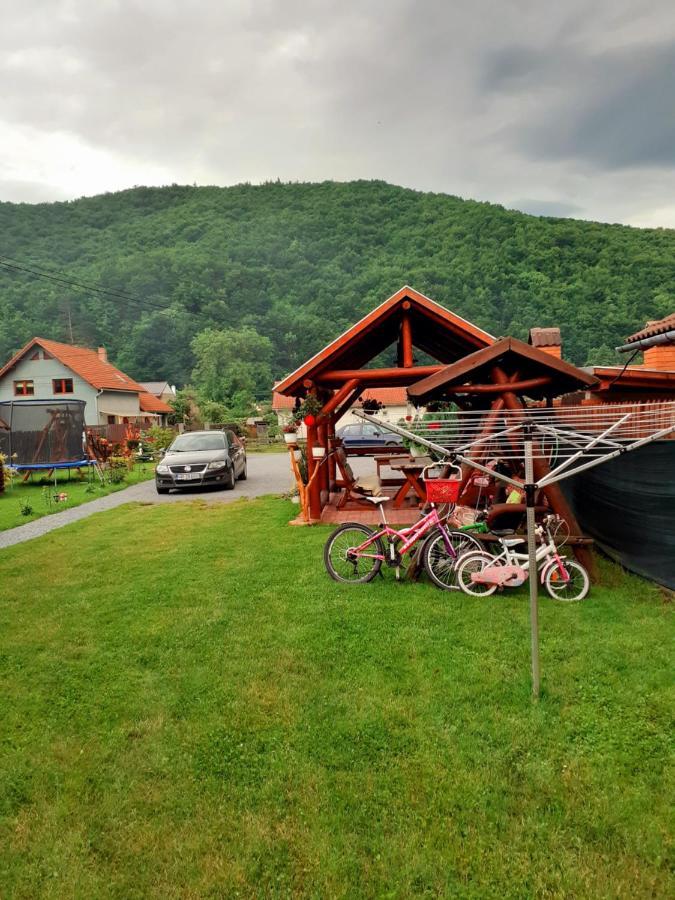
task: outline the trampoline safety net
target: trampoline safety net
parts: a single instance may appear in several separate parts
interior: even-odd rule
[[[0,402],[0,452],[6,456],[8,464],[19,467],[27,467],[52,464],[81,462],[85,456],[83,450],[84,414],[85,402],[78,400],[27,400]]]

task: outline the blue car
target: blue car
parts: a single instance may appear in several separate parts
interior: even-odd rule
[[[343,426],[336,431],[336,436],[342,439],[345,447],[349,448],[364,447],[380,447],[403,448],[402,438],[396,434],[370,423],[356,423]]]

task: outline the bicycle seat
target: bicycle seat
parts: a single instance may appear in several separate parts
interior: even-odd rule
[[[390,498],[387,496],[364,496],[362,499],[372,503],[374,505],[379,505],[387,502]]]
[[[522,537],[516,537],[514,538],[502,539],[501,543],[505,546],[510,547],[515,546],[524,542],[526,538]]]

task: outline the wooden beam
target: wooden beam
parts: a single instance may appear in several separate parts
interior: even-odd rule
[[[387,382],[388,386],[400,385],[405,386],[440,371],[444,367],[439,365],[405,368],[357,369],[337,370],[331,370],[321,373],[319,383],[323,386],[342,386],[346,381],[357,379],[363,384],[383,384]]]
[[[444,388],[444,393],[449,394],[449,393],[466,394],[494,394],[501,395],[504,391],[504,386],[501,384],[467,384],[450,386]],[[545,386],[552,383],[552,378],[547,375],[509,383],[509,390],[513,392],[518,392]]]
[[[324,405],[321,411],[321,415],[326,416],[330,415],[353,391],[359,387],[359,379],[353,378],[344,383]]]
[[[361,392],[361,387],[359,386],[351,393],[343,403],[335,412],[332,417],[335,422],[339,421],[342,416],[347,412],[358,398],[358,397]]]

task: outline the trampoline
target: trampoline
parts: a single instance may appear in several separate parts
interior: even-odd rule
[[[24,480],[28,480],[33,472],[42,472],[50,475],[57,470],[79,469],[97,464],[88,457],[83,442],[85,401],[72,400],[21,400],[0,402],[0,419],[6,427],[0,428],[0,451],[5,455],[8,465],[22,473]]]

